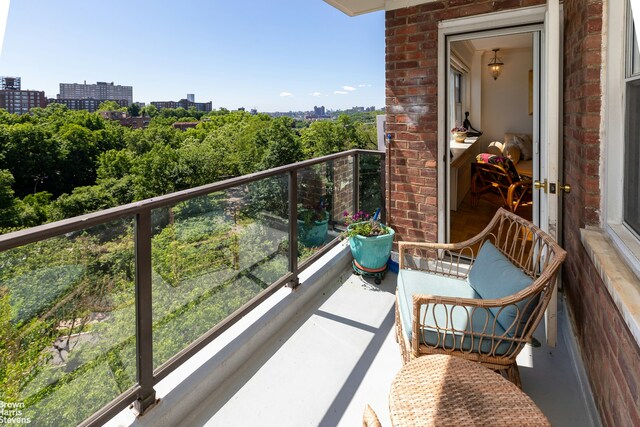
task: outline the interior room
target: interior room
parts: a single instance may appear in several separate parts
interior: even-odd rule
[[[450,242],[464,241],[475,235],[486,226],[500,206],[510,210],[527,219],[532,219],[533,206],[531,185],[534,174],[533,141],[537,113],[534,109],[534,33],[521,33],[450,41],[447,107],[448,128],[451,132],[449,140],[450,159],[449,168],[450,192]],[[453,131],[462,126],[466,131],[462,138]],[[509,158],[508,163],[501,158]]]

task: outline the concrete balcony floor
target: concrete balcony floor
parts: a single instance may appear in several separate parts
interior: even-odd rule
[[[132,425],[143,426],[176,425],[176,416],[182,426],[361,426],[364,406],[369,403],[377,413],[384,427],[389,425],[388,396],[391,382],[401,366],[400,351],[394,337],[394,312],[396,276],[388,273],[381,286],[374,285],[372,280],[351,274],[343,260],[324,284],[318,283],[322,287],[287,319],[286,324],[255,349],[236,367],[227,366],[228,377],[215,379],[216,387],[203,388],[197,385],[200,380],[206,382],[206,372],[215,371],[237,359],[232,355],[208,367],[206,360],[214,349],[204,348],[199,368],[173,374],[157,387],[160,404],[135,421],[130,414],[115,419],[112,425]],[[527,345],[518,358],[524,390],[544,412],[554,426],[600,426],[580,360],[575,360],[576,352],[569,324],[560,300],[558,345],[550,349],[544,343],[544,327],[539,328],[537,337],[543,344],[539,349]]]

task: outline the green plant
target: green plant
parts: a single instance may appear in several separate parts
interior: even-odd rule
[[[342,213],[345,218],[345,225],[347,225],[347,230],[343,233],[343,237],[351,238],[358,235],[365,237],[371,237],[389,234],[389,232],[386,226],[382,225],[375,215],[373,216],[363,211],[360,211],[352,215],[346,211]]]
[[[310,207],[306,207],[301,204],[298,205],[298,220],[302,221],[306,226],[312,226],[316,222],[323,221],[327,219],[327,213],[322,200],[317,205]]]

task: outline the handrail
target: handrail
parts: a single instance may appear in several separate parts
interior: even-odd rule
[[[333,160],[351,158],[354,209],[359,210],[359,197],[360,161],[363,155],[374,155],[382,158],[380,174],[384,177],[385,153],[377,151],[354,149],[217,182],[112,208],[27,229],[0,235],[0,252],[75,232],[123,218],[131,218],[135,224],[135,242],[136,370],[136,384],[129,390],[120,395],[80,424],[91,427],[101,425],[121,411],[126,405],[133,404],[140,414],[155,403],[155,385],[214,339],[275,292],[288,284],[294,288],[298,283],[298,274],[327,252],[338,243],[339,237],[326,243],[307,259],[298,263],[298,226],[297,222],[298,186],[297,171]],[[233,312],[155,369],[153,364],[152,271],[152,248],[151,213],[153,209],[171,207],[181,202],[272,177],[287,174],[289,191],[287,200],[288,204],[289,262],[288,271]],[[384,199],[385,194],[383,190],[380,195]]]

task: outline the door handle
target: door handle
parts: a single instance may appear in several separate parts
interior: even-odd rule
[[[569,184],[563,185],[560,183],[558,183],[558,186],[559,190],[563,191],[566,193],[570,193],[571,191],[571,185]]]
[[[546,194],[547,190],[547,179],[546,179],[542,182],[538,181],[540,180],[535,180],[534,183],[534,188],[540,190],[538,189],[543,189],[543,190]]]

